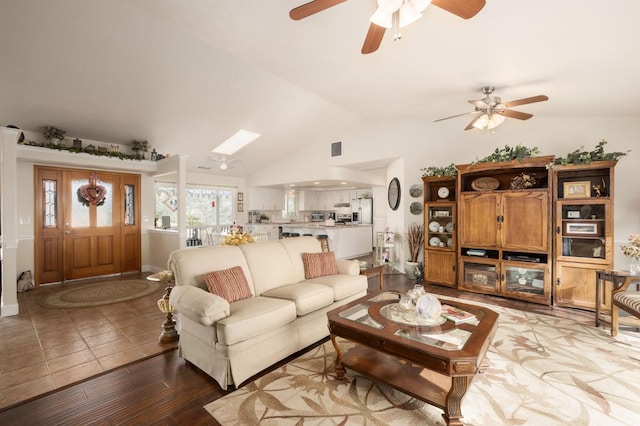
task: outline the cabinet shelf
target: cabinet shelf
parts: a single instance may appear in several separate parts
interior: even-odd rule
[[[423,177],[424,195],[424,227],[425,231],[424,252],[424,279],[427,283],[444,285],[452,287],[456,287],[456,219],[456,177]],[[440,198],[437,191],[441,188],[447,188],[447,198]]]
[[[575,307],[583,309],[595,309],[595,270],[613,269],[613,223],[614,169],[617,161],[597,161],[589,164],[560,166],[554,166],[554,199],[556,203],[555,222],[555,256],[553,265],[554,301],[557,306]]]

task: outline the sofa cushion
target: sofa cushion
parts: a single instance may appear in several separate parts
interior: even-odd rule
[[[252,296],[252,294],[242,268],[238,266],[230,268],[211,272],[204,275],[203,278],[210,292],[223,298],[230,303],[235,301],[244,299]]]
[[[281,299],[257,296],[230,303],[231,315],[217,322],[217,338],[222,344],[231,345],[265,333],[289,323],[296,319],[296,310],[295,305],[292,301]]]
[[[313,283],[298,283],[286,285],[272,289],[262,294],[262,296],[279,298],[294,301],[297,315],[302,316],[326,306],[332,304],[334,300],[333,290],[327,286]]]
[[[196,286],[204,290],[208,290],[206,285],[203,279],[203,275],[213,270],[220,270],[238,266],[242,267],[250,287],[255,295],[252,277],[242,250],[238,246],[219,245],[208,247],[190,247],[174,251],[170,256],[168,263],[169,268],[174,274],[176,286],[185,285]]]
[[[324,285],[331,288],[334,294],[334,300],[339,301],[368,289],[368,284],[367,277],[363,275],[328,275],[326,276],[318,277],[304,282],[309,283],[315,283]]]
[[[253,281],[256,296],[260,295],[264,292],[287,283],[292,283],[301,281],[303,276],[298,277],[294,272],[289,254],[280,243],[281,240],[273,240],[265,242],[241,245],[240,248],[244,255]]]
[[[302,257],[305,271],[305,278],[308,279],[330,275],[335,275],[338,273],[335,255],[334,251],[324,253],[302,253]]]

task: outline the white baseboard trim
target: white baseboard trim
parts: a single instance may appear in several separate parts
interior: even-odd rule
[[[0,317],[14,316],[19,314],[19,305],[17,304],[11,304],[13,305],[9,305],[0,307]]]

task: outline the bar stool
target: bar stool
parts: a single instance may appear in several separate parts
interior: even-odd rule
[[[281,234],[281,239],[284,239],[289,238],[290,234],[291,233],[283,232]]]
[[[323,252],[329,252],[330,250],[329,246],[328,235],[317,235],[318,240],[320,241],[321,247]]]
[[[298,233],[289,233],[289,237],[298,237],[301,235]]]

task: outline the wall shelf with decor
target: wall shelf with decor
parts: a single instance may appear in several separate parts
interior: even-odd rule
[[[551,239],[552,207],[551,198],[552,174],[548,167],[554,156],[539,156],[510,161],[478,163],[458,166],[457,194],[458,218],[457,236],[458,240],[458,287],[462,290],[499,295],[548,305],[552,304],[551,291]]]
[[[456,176],[425,176],[423,178],[425,244],[424,249],[424,281],[429,284],[438,284],[452,287],[456,287],[456,219]]]
[[[555,214],[554,230],[555,234],[554,241],[554,303],[559,306],[573,307],[594,310],[596,301],[595,288],[596,270],[613,269],[613,203],[614,169],[617,161],[596,161],[589,164],[558,166],[553,167]],[[603,302],[608,305],[611,288],[603,289]],[[602,308],[610,309],[609,305]]]

